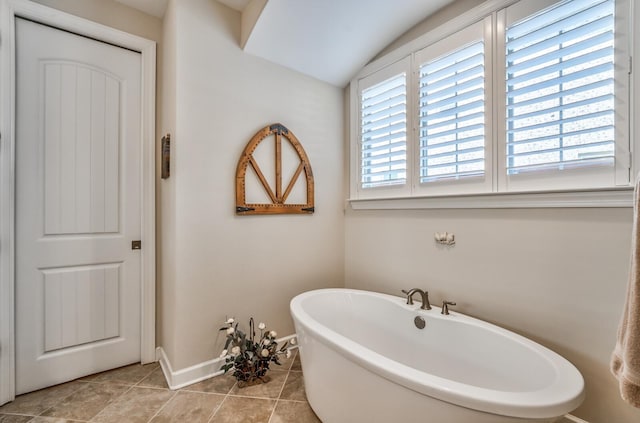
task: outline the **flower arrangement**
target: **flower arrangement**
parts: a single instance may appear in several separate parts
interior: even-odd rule
[[[233,375],[240,384],[245,385],[256,381],[267,382],[266,374],[272,361],[280,366],[279,355],[284,355],[288,358],[292,355],[288,348],[289,342],[287,341],[279,349],[276,341],[277,333],[267,329],[265,324],[261,322],[257,326],[261,334],[257,338],[253,318],[249,319],[249,330],[247,334],[238,328],[239,324],[231,317],[225,322],[225,327],[220,328],[220,331],[226,331],[226,342],[220,357],[225,359],[225,364],[220,368],[226,373],[233,368]]]

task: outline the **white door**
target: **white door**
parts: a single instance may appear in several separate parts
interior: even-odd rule
[[[100,371],[140,361],[140,321],[141,269],[140,251],[132,250],[132,241],[141,239],[141,54],[23,19],[16,19],[16,347],[16,393],[23,393]]]

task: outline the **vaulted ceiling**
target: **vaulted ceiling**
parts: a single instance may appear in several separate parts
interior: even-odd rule
[[[242,33],[241,46],[246,52],[295,70],[340,87],[345,86],[358,71],[386,46],[409,29],[439,9],[452,2],[452,0],[217,0],[242,13]],[[168,0],[115,0],[156,16],[162,17]]]

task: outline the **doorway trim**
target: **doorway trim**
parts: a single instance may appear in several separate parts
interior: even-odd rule
[[[142,169],[142,196],[141,225],[143,247],[141,254],[141,363],[155,362],[155,294],[156,284],[155,255],[155,122],[156,42],[115,29],[48,7],[26,0],[0,0],[0,405],[15,398],[15,206],[15,50],[15,18],[20,17],[136,51],[141,53],[142,71],[142,101],[141,106],[142,126],[142,155],[140,165]]]

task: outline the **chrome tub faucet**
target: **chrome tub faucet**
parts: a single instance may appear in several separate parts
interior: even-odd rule
[[[429,301],[428,292],[417,288],[414,288],[408,291],[404,290],[401,291],[407,296],[407,305],[413,305],[413,295],[418,292],[421,296],[422,304],[420,308],[426,310],[431,310],[431,306]]]

